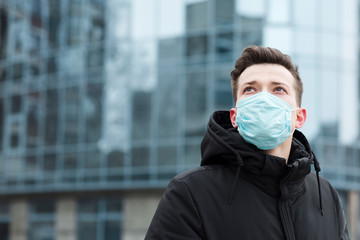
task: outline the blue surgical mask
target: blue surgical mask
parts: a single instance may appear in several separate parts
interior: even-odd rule
[[[292,111],[297,109],[293,109],[291,105],[279,98],[267,92],[262,92],[246,98],[240,101],[237,105],[237,110],[236,123],[240,134],[245,140],[245,141],[255,145],[260,149],[265,150],[273,149],[285,141],[289,136],[293,134],[291,126]]]

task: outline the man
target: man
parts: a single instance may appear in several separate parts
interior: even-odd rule
[[[147,233],[145,239],[172,240],[188,239],[225,240],[239,239],[244,240],[277,240],[281,239],[294,240],[328,240],[349,239],[345,220],[338,194],[327,181],[319,176],[320,167],[304,135],[298,129],[304,125],[306,118],[306,110],[301,107],[302,83],[297,68],[291,61],[290,57],[275,49],[256,46],[251,46],[244,50],[241,57],[236,61],[235,68],[231,73],[233,95],[236,106],[229,111],[217,111],[211,117],[201,146],[202,156],[201,167],[180,174],[171,181],[160,202]],[[317,174],[310,171],[313,163]]]

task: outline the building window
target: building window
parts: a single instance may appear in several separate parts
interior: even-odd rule
[[[139,140],[148,139],[150,138],[151,124],[151,114],[153,110],[152,107],[152,96],[151,92],[143,91],[134,91],[133,94],[133,105],[132,120],[133,118],[132,139],[135,140]]]
[[[8,10],[4,5],[0,6],[0,46],[3,46],[1,47],[0,48],[0,59],[6,57],[6,50],[7,40],[6,42],[8,31]],[[0,78],[1,80],[1,75]]]
[[[8,67],[1,66],[0,69],[0,83],[4,83],[6,80],[7,73],[8,71]],[[1,57],[1,47],[0,49],[0,59]]]
[[[84,99],[84,113],[86,120],[86,129],[85,136],[87,143],[96,143],[101,137],[102,116],[103,110],[102,106],[103,102],[102,103],[103,93],[103,84],[89,84],[86,88],[86,95]]]
[[[80,96],[79,87],[71,87],[73,88],[68,88],[66,91],[66,109],[65,116],[66,120],[65,125],[65,144],[76,144],[78,141],[79,115],[81,111],[80,106]]]
[[[135,180],[146,180],[149,178],[150,162],[150,148],[148,147],[141,147],[135,148],[135,146],[132,150],[132,179]]]
[[[208,17],[209,12],[208,9],[208,4],[207,0],[202,2],[196,3],[191,3],[186,6],[186,30],[200,30],[205,29],[209,26]]]
[[[46,240],[55,239],[55,203],[54,199],[37,199],[30,202],[29,225],[29,231],[28,240]]]
[[[263,23],[264,19],[261,17],[252,17],[239,15],[238,17],[237,15],[237,25],[242,27],[240,32],[236,34],[235,38],[239,39],[235,39],[236,51],[237,51],[241,50],[250,45],[262,45],[263,43]]]
[[[4,118],[5,120],[4,113],[4,99],[2,98],[0,98],[0,153],[3,149],[3,143],[4,127]]]
[[[233,34],[232,32],[228,32],[226,33],[221,33],[217,34],[216,39],[216,60],[219,61],[223,61],[232,60],[233,50]]]
[[[89,22],[90,26],[87,30],[86,35],[87,39],[88,39],[92,42],[100,41],[104,40],[105,28],[105,4],[103,1],[91,0],[89,6],[89,7],[91,11],[89,11]]]
[[[160,39],[158,42],[158,53],[159,59],[161,63],[168,64],[170,59],[170,61],[173,60],[175,61],[174,63],[180,58],[181,54],[181,43],[180,38],[171,38],[169,39]],[[163,68],[159,68],[160,72]]]
[[[56,90],[47,90],[46,93],[46,102],[45,106],[46,110],[45,117],[45,144],[49,146],[54,146],[57,142],[58,124],[59,126],[58,120],[59,102],[58,91]]]
[[[22,96],[20,95],[14,95],[12,96],[11,109],[11,113],[17,114],[15,113],[20,113],[22,108]]]
[[[14,63],[13,66],[12,70],[13,76],[12,74],[13,81],[17,81],[23,77],[23,73],[24,65],[23,63]]]
[[[0,235],[2,240],[8,240],[9,238],[9,225],[10,221],[9,212],[9,204],[6,202],[0,202]]]
[[[104,51],[103,49],[99,49],[95,48],[96,49],[90,49],[87,53],[86,63],[88,68],[99,67],[101,67],[104,61]]]
[[[157,162],[158,166],[158,179],[170,179],[174,176],[176,175],[177,161],[177,147],[174,145],[166,145],[164,146],[159,146],[158,149],[158,158]]]
[[[40,92],[29,92],[26,100],[27,102],[27,131],[26,135],[27,147],[29,148],[33,148],[37,146],[39,141],[39,133],[40,121],[38,111],[41,104],[40,96]]]
[[[233,23],[234,18],[234,14],[235,4],[234,0],[216,0],[215,3],[215,13],[216,25],[219,27],[227,27],[231,28],[231,24]]]
[[[44,155],[43,170],[45,172],[52,172],[56,171],[56,153],[49,153]]]
[[[49,46],[53,48],[57,47],[59,43],[59,38],[60,20],[61,20],[60,16],[61,6],[61,2],[48,0],[49,15],[47,20],[48,24],[47,23],[48,38]]]
[[[229,75],[231,69],[225,68],[219,68],[215,74],[215,89],[214,108],[217,110],[225,110],[229,109],[234,106],[232,92],[231,85],[231,81]],[[228,65],[231,66],[230,62]]]
[[[82,41],[83,36],[83,32],[81,27],[83,19],[82,8],[81,3],[76,1],[71,1],[69,5],[68,11],[67,32],[67,41],[68,45],[72,46],[80,44]]]
[[[162,109],[158,113],[158,121],[159,127],[157,128],[159,132],[158,133],[159,138],[173,138],[178,136],[179,114],[179,110],[178,108],[180,99],[178,90],[180,85],[179,83],[179,77],[175,75],[170,75],[166,74],[159,77],[159,88],[158,93],[159,109]]]
[[[122,209],[122,202],[120,198],[116,197],[101,199],[80,199],[78,203],[78,223],[77,240],[100,240],[104,239],[109,240],[121,240]]]
[[[7,145],[5,145],[9,150],[12,149],[12,150],[17,149],[19,148],[21,144],[20,140],[22,132],[20,131],[22,130],[21,126],[21,122],[22,122],[19,116],[8,115],[7,117],[6,115],[5,130],[5,138],[7,141]]]
[[[185,117],[186,125],[186,136],[203,136],[206,124],[207,118],[206,110],[207,102],[207,73],[204,71],[195,71],[187,73],[186,78],[185,108],[186,118]]]
[[[208,53],[208,39],[207,35],[203,34],[201,35],[191,36],[187,37],[186,42],[186,56],[189,57],[198,57],[196,58],[202,57],[206,57],[206,56]]]

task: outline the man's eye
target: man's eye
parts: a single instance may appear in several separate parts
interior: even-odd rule
[[[244,89],[244,92],[251,92],[256,90],[252,87],[248,87]]]
[[[276,87],[275,90],[277,92],[286,92],[284,88],[280,87]]]

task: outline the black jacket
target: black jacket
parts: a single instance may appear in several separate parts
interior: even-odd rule
[[[200,167],[180,174],[171,181],[160,202],[147,233],[145,239],[170,240],[192,240],[196,239],[217,240],[259,240],[263,239],[270,240],[328,240],[349,239],[345,220],[338,194],[328,182],[311,171],[311,164],[315,163],[318,172],[318,164],[304,135],[300,131],[295,131],[288,164],[285,163],[285,159],[265,154],[252,145],[245,142],[230,122],[229,111],[216,112],[211,116],[206,133],[201,146],[202,160]],[[319,194],[321,190],[321,200]]]

